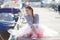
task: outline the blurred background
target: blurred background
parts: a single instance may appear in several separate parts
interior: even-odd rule
[[[39,18],[40,22],[39,20],[40,24],[40,25],[44,25],[45,26],[58,32],[59,34],[60,32],[60,0],[17,0],[18,2],[16,3],[20,4],[20,8],[19,6],[20,9],[24,9],[25,6],[28,5],[32,6],[33,10],[34,8],[34,13],[39,14]],[[0,0],[0,8],[4,8],[3,7],[2,5],[4,5],[8,2],[10,5],[9,1],[10,2],[14,0]],[[15,6],[13,5],[12,5],[13,7]],[[11,2],[11,4],[12,4],[12,3]]]

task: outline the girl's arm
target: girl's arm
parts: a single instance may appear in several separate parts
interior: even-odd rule
[[[33,25],[32,30],[34,33],[37,33],[36,30],[38,26],[39,22],[39,17],[36,13],[35,17],[35,21]]]

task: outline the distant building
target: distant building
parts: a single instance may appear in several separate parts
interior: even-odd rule
[[[4,0],[0,0],[0,5],[3,4]]]
[[[38,2],[43,0],[21,0],[24,2]]]
[[[21,0],[24,2],[30,2],[30,0]]]

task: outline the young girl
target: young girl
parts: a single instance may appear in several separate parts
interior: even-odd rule
[[[28,37],[42,37],[43,35],[42,31],[41,33],[40,31],[38,23],[39,25],[39,18],[38,14],[35,14],[34,16],[33,10],[30,6],[26,6],[28,7],[25,7],[27,15],[25,17],[32,30],[30,34],[28,34]]]
[[[30,6],[26,6],[25,9],[26,13],[25,18],[29,26],[26,27],[25,28],[26,24],[22,30],[20,28],[20,33],[18,37],[18,38],[22,37],[33,38],[38,38],[43,37],[43,32],[42,34],[43,30],[42,32],[40,28],[39,30],[39,18],[38,14],[34,14],[33,11],[33,10]],[[23,31],[24,31],[24,32],[23,33]],[[22,32],[22,33],[21,34],[21,32]]]

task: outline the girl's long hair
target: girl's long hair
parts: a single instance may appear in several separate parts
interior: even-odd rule
[[[33,18],[33,22],[34,24],[34,19],[35,19],[33,11],[33,8],[29,6],[24,7],[30,10],[31,10],[32,18]]]

